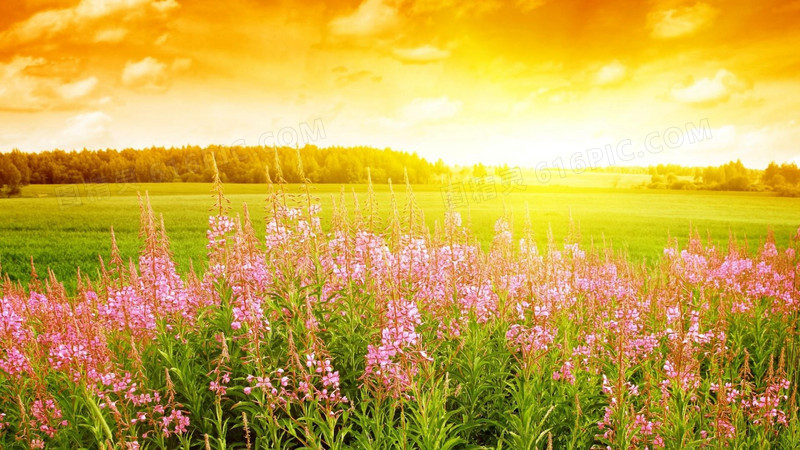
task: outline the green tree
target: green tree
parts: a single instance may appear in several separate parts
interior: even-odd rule
[[[0,184],[1,190],[4,196],[10,196],[19,194],[21,190],[22,179],[22,175],[21,173],[14,163],[9,162],[0,166]]]
[[[482,178],[487,176],[488,174],[486,167],[483,164],[479,163],[473,166],[472,174],[475,178],[476,177]]]
[[[767,167],[762,175],[762,183],[769,186],[776,186],[776,177],[781,175],[781,168],[773,161]],[[784,177],[781,176],[782,181],[786,182],[785,181]]]

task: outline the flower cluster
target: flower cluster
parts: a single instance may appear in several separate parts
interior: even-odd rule
[[[112,255],[96,280],[81,279],[76,293],[68,294],[53,276],[44,282],[36,278],[26,289],[7,280],[0,291],[0,446],[14,441],[35,448],[63,446],[83,430],[86,413],[99,423],[92,438],[114,440],[120,448],[201,446],[241,434],[247,441],[236,444],[249,448],[251,433],[271,433],[267,439],[289,439],[292,446],[328,448],[336,445],[310,439],[341,430],[367,430],[364,424],[343,423],[384,404],[387,428],[407,425],[413,410],[431,406],[429,387],[443,390],[442,408],[459,408],[458,414],[435,413],[445,421],[474,420],[470,427],[450,423],[439,426],[484,445],[522,434],[507,416],[528,413],[513,386],[536,382],[536,401],[550,401],[556,413],[539,418],[548,430],[585,435],[583,441],[556,440],[560,446],[582,442],[614,448],[681,448],[690,442],[743,448],[761,438],[779,446],[796,416],[797,345],[796,320],[800,307],[797,242],[782,250],[771,238],[752,252],[732,241],[726,251],[693,237],[686,248],[671,244],[658,263],[648,268],[608,251],[585,248],[574,233],[558,244],[552,237],[540,250],[531,231],[515,242],[511,219],[500,219],[487,252],[473,241],[457,213],[449,210],[442,227],[426,232],[413,204],[406,205],[407,223],[395,211],[387,227],[360,212],[336,211],[330,231],[323,230],[318,206],[292,207],[288,197],[272,197],[264,234],[254,230],[246,209],[243,218],[228,216],[224,209],[210,218],[207,234],[208,263],[202,272],[182,275],[172,259],[165,231],[146,202],[142,202],[142,236],[145,242],[139,257],[125,266],[112,237]],[[229,436],[216,436],[232,421]],[[485,412],[501,403],[500,412]]]

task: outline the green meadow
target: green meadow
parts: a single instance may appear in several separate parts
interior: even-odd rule
[[[528,213],[538,244],[545,245],[551,232],[556,242],[561,242],[570,231],[570,221],[576,225],[583,243],[607,247],[626,253],[634,260],[649,263],[657,261],[671,236],[685,243],[692,229],[716,244],[724,245],[731,235],[749,242],[752,248],[765,239],[769,230],[773,229],[777,243],[786,244],[800,225],[800,199],[776,197],[769,193],[746,193],[695,191],[661,191],[632,188],[632,182],[603,174],[590,174],[567,186],[498,186],[475,193],[465,185],[453,185],[449,188],[430,185],[412,187],[414,198],[431,228],[444,217],[447,188],[465,222],[469,221],[478,241],[486,247],[491,242],[496,220],[504,214],[511,215],[517,236],[522,232]],[[138,235],[139,215],[137,192],[149,194],[154,210],[162,215],[179,270],[188,270],[191,261],[198,269],[204,264],[207,222],[213,202],[210,184],[175,183],[164,184],[48,186],[36,185],[25,187],[21,197],[0,200],[0,262],[3,272],[15,280],[26,282],[29,278],[31,256],[41,279],[50,268],[69,290],[75,287],[76,267],[94,278],[99,267],[98,254],[107,259],[110,248],[110,228],[114,229],[123,257],[135,258],[140,244]],[[367,189],[366,185],[313,185],[310,193],[322,207],[323,228],[329,226],[334,202],[339,203],[343,192],[348,210],[352,212],[355,198],[364,208]],[[241,212],[243,204],[247,205],[257,230],[263,230],[268,187],[264,185],[228,185],[223,186],[234,212]],[[376,185],[375,190],[381,218],[386,218],[392,195],[387,185]],[[402,212],[407,201],[405,186],[394,186],[397,208]],[[304,204],[303,186],[289,185],[286,190],[294,193],[297,204]]]

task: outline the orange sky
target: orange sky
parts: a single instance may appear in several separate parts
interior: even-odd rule
[[[466,2],[454,0],[372,0],[341,2],[292,2],[156,0],[13,0],[0,3],[0,150],[166,146],[244,143],[254,145],[270,133],[315,128],[314,145],[366,145],[412,151],[451,163],[487,162],[532,165],[630,139],[634,148],[670,128],[707,124],[712,137],[638,157],[626,164],[644,165],[653,163],[716,164],[738,158],[755,168],[772,161],[800,160],[800,1],[579,1],[531,0]]]

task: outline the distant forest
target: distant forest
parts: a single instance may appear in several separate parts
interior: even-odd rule
[[[760,191],[771,190],[782,196],[789,196],[796,197],[800,196],[800,168],[794,163],[784,163],[780,165],[772,161],[765,170],[756,170],[747,168],[738,160],[720,166],[698,167],[688,167],[676,165],[665,165],[651,166],[648,171],[651,176],[651,182],[647,187],[659,189],[690,190],[694,189],[740,191]]]
[[[11,196],[19,194],[21,187],[30,184],[133,183],[162,182],[209,182],[213,180],[215,160],[222,181],[232,183],[265,183],[269,180],[297,183],[307,180],[313,183],[366,183],[369,172],[374,183],[403,182],[406,175],[412,184],[439,184],[450,180],[455,182],[497,177],[509,172],[509,166],[489,167],[482,165],[449,167],[442,160],[432,163],[413,153],[367,147],[336,147],[320,148],[310,145],[302,148],[268,147],[187,146],[178,148],[155,147],[144,149],[63,151],[59,150],[31,153],[14,150],[9,153],[0,153],[0,196]],[[651,181],[640,186],[655,189],[692,190],[773,191],[782,196],[800,196],[800,170],[795,163],[771,164],[764,170],[748,169],[738,160],[720,166],[692,167],[671,164],[646,167],[597,167],[588,171],[627,174],[650,174]],[[528,181],[537,185],[535,177]]]
[[[304,182],[301,169],[306,179],[314,183],[365,183],[368,167],[374,183],[403,182],[406,172],[410,183],[423,184],[442,181],[440,175],[449,174],[450,170],[441,160],[433,164],[415,154],[386,149],[382,150],[366,147],[339,147],[319,148],[312,146],[300,148],[188,146],[179,148],[156,147],[140,150],[63,151],[59,150],[36,153],[27,153],[16,150],[0,155],[0,185],[11,195],[19,191],[19,187],[32,184],[127,183],[168,182],[209,182],[213,180],[215,160],[222,182],[239,183],[266,183],[268,174],[272,181],[282,180],[288,183]]]

